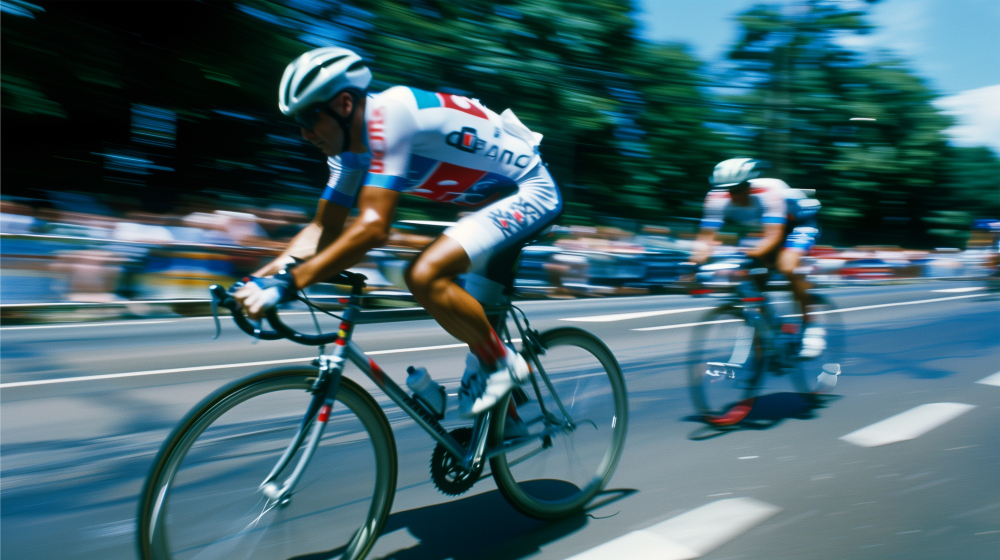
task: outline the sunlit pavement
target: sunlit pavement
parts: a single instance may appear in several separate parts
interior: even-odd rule
[[[577,558],[590,560],[628,558],[995,558],[1000,547],[1000,390],[1000,301],[970,283],[941,282],[917,285],[846,288],[827,292],[845,312],[848,351],[834,396],[813,407],[793,393],[788,380],[771,378],[757,406],[742,427],[713,431],[693,417],[686,389],[685,352],[690,331],[711,301],[678,296],[525,303],[523,307],[535,329],[574,324],[602,336],[621,361],[630,392],[631,422],[625,454],[605,496],[587,514],[552,524],[525,518],[508,506],[488,478],[463,497],[448,498],[435,491],[426,472],[433,442],[395,409],[388,409],[400,454],[399,490],[387,529],[372,558]],[[211,319],[183,319],[125,324],[2,329],[2,449],[0,557],[19,558],[133,558],[136,496],[154,453],[174,424],[192,405],[221,383],[275,363],[307,362],[312,350],[286,342],[254,343],[228,323],[220,340],[212,341]],[[430,321],[358,327],[357,342],[400,382],[406,365],[422,364],[454,393],[465,351]]]

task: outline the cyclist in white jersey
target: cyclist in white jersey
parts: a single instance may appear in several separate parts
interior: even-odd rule
[[[328,47],[306,52],[287,67],[280,86],[280,109],[299,123],[303,138],[314,144],[327,156],[331,174],[313,221],[293,239],[281,256],[252,275],[235,295],[251,318],[260,318],[273,306],[290,299],[297,290],[330,277],[358,263],[368,251],[385,244],[401,193],[479,209],[456,223],[429,245],[407,270],[406,283],[418,302],[451,334],[469,345],[471,354],[459,394],[460,413],[468,418],[487,410],[528,377],[528,366],[518,353],[504,345],[488,321],[481,304],[455,282],[457,274],[485,272],[493,255],[524,243],[553,222],[562,209],[562,196],[537,153],[541,136],[526,128],[509,109],[498,115],[473,98],[396,86],[373,96],[366,93],[372,75],[359,56],[347,49]],[[359,209],[357,219],[345,229],[344,222],[354,205]],[[307,260],[291,269],[284,269],[293,257]]]
[[[711,181],[714,188],[707,195],[704,206],[704,213],[693,259],[700,264],[709,256],[717,230],[727,223],[763,230],[763,236],[745,254],[779,270],[789,281],[792,293],[802,310],[804,327],[802,357],[817,357],[825,347],[825,332],[821,327],[810,327],[808,283],[799,269],[801,258],[812,248],[819,233],[816,217],[820,206],[818,201],[809,198],[780,179],[758,177],[768,165],[764,162],[748,158],[735,158],[721,162],[715,167]]]

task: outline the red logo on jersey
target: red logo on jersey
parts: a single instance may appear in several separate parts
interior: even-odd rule
[[[484,111],[478,107],[476,103],[465,97],[455,95],[440,93],[436,93],[437,97],[441,100],[442,104],[445,108],[454,109],[479,118],[488,119]]]
[[[368,122],[368,126],[369,146],[372,152],[373,158],[368,170],[373,173],[382,173],[384,170],[384,158],[386,146],[385,137],[385,128],[383,108],[378,106],[373,112],[372,117]]]

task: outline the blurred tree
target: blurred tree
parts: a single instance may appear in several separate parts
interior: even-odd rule
[[[302,43],[274,31],[274,25],[241,12],[235,4],[203,2],[163,3],[44,2],[34,17],[2,17],[4,59],[2,85],[4,134],[19,141],[3,143],[5,193],[46,198],[44,191],[74,190],[113,195],[156,210],[168,210],[187,196],[224,192],[239,193],[247,202],[295,192],[287,188],[277,192],[274,185],[283,181],[308,191],[314,199],[323,181],[324,165],[315,158],[300,160],[308,148],[294,139],[298,130],[281,119],[274,100],[281,72],[288,59],[302,50]],[[173,122],[168,142],[137,141],[137,112],[140,108],[163,115],[163,122]],[[108,164],[123,155],[145,161],[128,168]],[[304,180],[296,165],[313,171],[313,181]]]
[[[952,122],[930,105],[936,95],[900,61],[882,53],[867,57],[849,47],[854,37],[872,30],[862,12],[845,9],[843,3],[830,0],[805,0],[791,4],[758,6],[740,15],[741,35],[729,54],[734,82],[745,90],[728,98],[746,109],[733,114],[733,122],[758,148],[752,155],[769,159],[775,164],[775,174],[797,187],[815,189],[824,206],[823,221],[830,239],[848,243],[889,243],[912,246],[931,246],[940,240],[931,235],[933,213],[948,210],[956,197],[946,192],[948,166],[952,155],[943,132]]]
[[[376,89],[398,84],[475,96],[498,112],[510,107],[529,128],[545,135],[541,149],[567,199],[566,220],[591,223],[596,215],[615,215],[657,221],[674,212],[692,185],[692,163],[706,160],[705,151],[713,136],[703,125],[706,93],[699,86],[700,63],[678,46],[649,45],[638,38],[633,3],[607,0],[524,0],[488,1],[400,0],[320,4],[302,1],[282,4],[254,0],[246,4],[262,18],[276,18],[300,32],[311,44],[341,44],[359,51],[372,63]],[[412,200],[406,207],[441,216],[455,210]],[[697,180],[700,190],[705,172],[700,169]]]

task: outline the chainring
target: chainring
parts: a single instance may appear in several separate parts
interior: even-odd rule
[[[447,495],[456,496],[463,494],[471,488],[478,479],[482,471],[483,464],[469,473],[460,467],[457,460],[439,443],[433,451],[430,463],[430,472],[432,481],[438,490]],[[472,427],[461,427],[448,432],[462,448],[468,448],[472,438]]]

